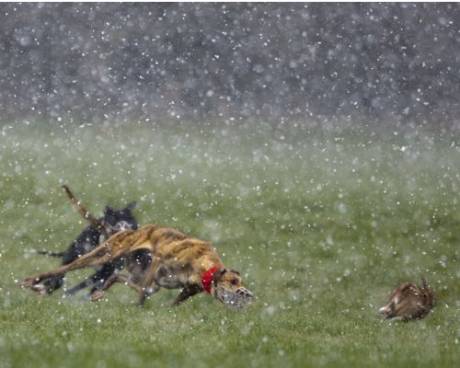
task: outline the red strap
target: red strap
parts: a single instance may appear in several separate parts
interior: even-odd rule
[[[208,293],[211,293],[211,288],[214,274],[218,271],[218,267],[214,266],[206,271],[202,274],[202,286],[204,290]]]

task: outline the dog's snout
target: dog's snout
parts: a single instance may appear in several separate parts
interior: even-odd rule
[[[241,296],[248,298],[252,298],[254,297],[253,293],[248,290],[249,289],[244,288],[240,288],[237,290],[237,294],[239,294]]]
[[[124,221],[120,221],[114,226],[114,230],[119,231],[123,231],[132,229],[132,227],[128,222]]]

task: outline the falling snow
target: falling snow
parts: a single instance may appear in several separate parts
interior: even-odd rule
[[[460,87],[458,69],[460,58],[460,7],[456,4],[273,4],[215,3],[135,4],[13,3],[0,5],[0,351],[2,368],[36,361],[38,367],[65,360],[63,366],[140,367],[157,365],[236,366],[306,366],[354,365],[358,361],[399,366],[444,361],[446,366],[458,366],[460,293],[459,248]],[[99,217],[107,204],[119,208],[137,200],[135,214],[140,224],[159,223],[211,242],[227,265],[239,270],[245,283],[256,295],[255,303],[242,313],[227,310],[206,294],[173,310],[168,303],[174,291],[163,291],[150,299],[144,309],[132,305],[134,292],[119,284],[100,303],[90,303],[84,296],[62,298],[62,293],[39,299],[17,286],[26,275],[56,267],[58,261],[37,255],[37,250],[62,251],[87,224],[70,206],[59,186],[69,183],[82,201]],[[408,280],[417,282],[422,276],[428,278],[440,299],[432,314],[410,326],[383,322],[376,313],[395,284]],[[81,281],[82,273],[67,274],[65,286]]]

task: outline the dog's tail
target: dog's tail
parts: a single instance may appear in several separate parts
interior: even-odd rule
[[[90,224],[97,228],[100,231],[108,238],[108,232],[103,222],[91,214],[86,208],[74,195],[70,189],[67,185],[62,185],[62,187],[66,193],[68,197],[75,209],[79,212],[82,217],[90,222]]]
[[[50,256],[53,257],[57,257],[62,258],[64,256],[65,252],[60,252],[42,251],[36,251],[37,254]]]

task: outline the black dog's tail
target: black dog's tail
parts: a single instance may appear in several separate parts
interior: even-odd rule
[[[91,214],[86,208],[75,196],[67,185],[62,185],[62,187],[66,193],[67,196],[74,207],[78,211],[82,217],[88,221],[93,226],[104,234],[108,238],[110,234],[103,222]]]
[[[60,252],[42,251],[36,251],[37,254],[50,256],[53,257],[57,257],[62,258],[64,256],[65,252]]]

